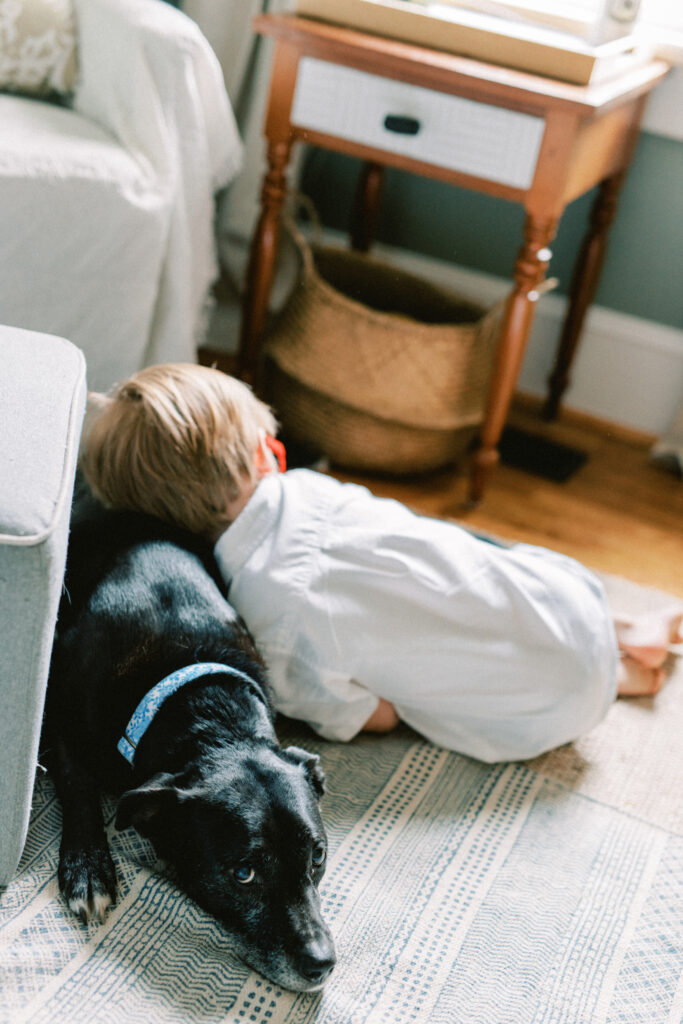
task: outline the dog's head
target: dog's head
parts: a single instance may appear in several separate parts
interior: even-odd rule
[[[157,775],[142,786],[122,795],[117,814],[117,829],[131,825],[152,841],[158,854],[173,867],[183,888],[202,906],[222,922],[235,938],[238,953],[247,963],[278,984],[297,991],[311,991],[321,988],[336,962],[331,935],[321,916],[317,888],[326,868],[327,840],[317,804],[324,790],[324,776],[317,757],[297,747],[277,748],[264,744],[230,747],[193,775]]]

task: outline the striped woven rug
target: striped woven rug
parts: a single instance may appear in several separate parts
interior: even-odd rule
[[[286,992],[252,972],[235,957],[225,933],[156,869],[151,848],[133,832],[109,832],[120,881],[120,899],[104,926],[83,927],[62,907],[56,884],[60,815],[49,778],[37,780],[30,834],[17,879],[0,895],[0,1022],[201,1024],[476,1024],[680,1024],[683,1019],[683,817],[680,795],[683,772],[683,669],[680,658],[671,679],[656,701],[618,702],[600,727],[580,742],[526,764],[486,766],[428,744],[405,728],[382,738],[362,737],[348,745],[328,744],[289,722],[280,734],[321,754],[329,786],[322,806],[330,840],[329,866],[322,888],[325,912],[338,944],[339,964],[323,992],[311,996]],[[110,822],[115,809],[111,802],[104,809]]]

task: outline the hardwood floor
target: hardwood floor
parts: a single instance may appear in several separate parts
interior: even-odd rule
[[[455,475],[450,471],[408,480],[367,477],[334,470],[337,478],[364,483],[377,494],[394,497],[427,514],[450,517],[508,539],[543,545],[571,555],[592,568],[612,573],[683,597],[683,481],[650,462],[648,454],[651,439],[575,414],[564,412],[557,423],[547,424],[540,419],[535,401],[517,399],[509,422],[531,433],[583,449],[590,457],[567,483],[558,484],[502,464],[496,469],[480,506],[470,511],[463,506],[466,490],[464,467]]]

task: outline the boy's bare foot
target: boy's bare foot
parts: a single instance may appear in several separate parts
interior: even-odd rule
[[[661,688],[665,680],[665,671],[660,667],[649,667],[629,656],[622,656],[617,672],[618,696],[623,697],[654,696]]]
[[[666,659],[671,645],[683,642],[683,610],[678,606],[675,608],[665,609],[661,612],[635,618],[631,620],[615,620],[615,626],[620,652],[649,669],[659,669]]]

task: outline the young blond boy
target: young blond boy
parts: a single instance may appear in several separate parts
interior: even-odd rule
[[[82,467],[93,492],[109,506],[147,512],[201,534],[215,543],[215,555],[229,588],[229,600],[247,623],[269,667],[278,711],[306,721],[324,737],[346,742],[362,729],[385,732],[402,719],[433,742],[486,761],[528,758],[574,738],[601,721],[616,695],[652,694],[660,688],[669,644],[680,641],[680,610],[649,621],[614,626],[599,580],[579,563],[554,552],[526,545],[503,547],[481,540],[454,524],[416,515],[397,502],[372,496],[366,489],[306,469],[280,473],[271,448],[277,425],[271,412],[244,384],[218,371],[185,363],[149,367],[103,395],[94,396],[94,410],[83,444]]]

